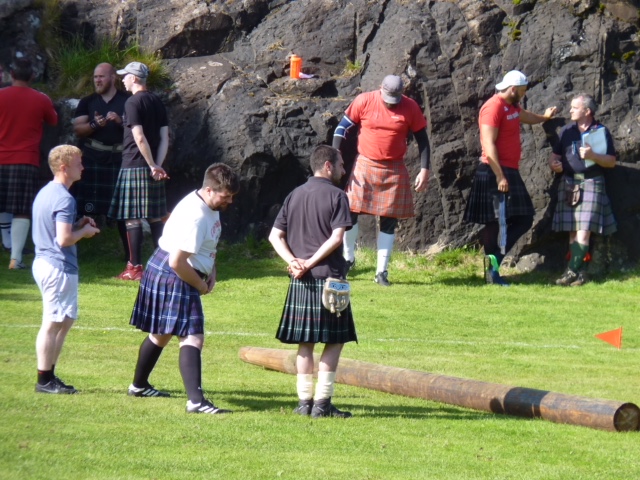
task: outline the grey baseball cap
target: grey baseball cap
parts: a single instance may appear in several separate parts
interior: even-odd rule
[[[399,104],[402,98],[402,94],[404,87],[402,79],[398,76],[393,75],[389,75],[384,78],[381,87],[381,94],[384,102],[391,104]]]
[[[123,69],[117,71],[117,75],[124,75],[131,74],[135,76],[143,79],[147,78],[149,74],[149,70],[147,66],[140,62],[131,62]]]

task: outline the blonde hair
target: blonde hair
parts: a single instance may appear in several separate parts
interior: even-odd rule
[[[59,172],[62,165],[68,166],[71,159],[77,156],[81,156],[81,151],[78,147],[71,145],[59,145],[51,150],[48,157],[48,163],[51,170],[54,175]]]

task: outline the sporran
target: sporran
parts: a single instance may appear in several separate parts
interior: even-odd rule
[[[338,318],[341,312],[346,309],[350,302],[350,286],[349,281],[330,277],[326,279],[323,289],[322,300],[324,307],[332,313],[337,313]]]
[[[565,200],[567,205],[571,207],[577,206],[582,200],[582,190],[579,183],[577,184],[573,184],[569,182],[565,182],[564,186]]]

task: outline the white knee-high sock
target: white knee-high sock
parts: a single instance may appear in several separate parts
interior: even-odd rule
[[[333,395],[336,372],[328,372],[318,371],[318,378],[314,397],[314,401],[316,401],[331,398]]]
[[[346,231],[345,236],[345,240],[343,244],[343,254],[344,258],[348,261],[354,261],[355,257],[355,244],[358,236],[359,228],[357,222],[350,230]]]
[[[5,248],[11,248],[11,224],[13,215],[11,213],[3,212],[0,215],[0,227],[2,238],[2,243]]]
[[[378,234],[377,245],[378,250],[377,261],[377,268],[376,273],[380,273],[387,270],[388,265],[393,247],[395,238],[395,234],[389,234],[381,232]]]
[[[21,263],[22,259],[22,252],[28,235],[30,224],[30,219],[26,218],[17,218],[13,217],[11,225],[11,259],[14,259]]]
[[[313,397],[313,374],[297,374],[297,390],[298,396],[300,400],[311,400]]]

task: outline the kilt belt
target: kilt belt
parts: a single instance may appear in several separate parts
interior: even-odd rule
[[[123,152],[123,144],[116,144],[112,146],[108,145],[96,140],[92,139],[87,139],[84,145],[89,148],[100,151],[117,152]]]

